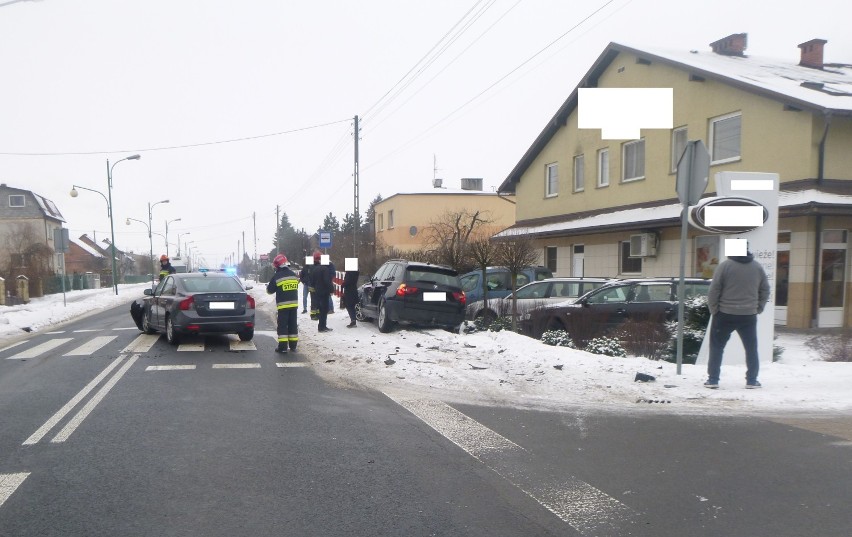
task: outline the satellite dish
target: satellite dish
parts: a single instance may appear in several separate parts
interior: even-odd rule
[[[416,235],[418,230],[417,230],[416,226],[411,226],[409,230],[409,232],[411,236],[415,236]]]

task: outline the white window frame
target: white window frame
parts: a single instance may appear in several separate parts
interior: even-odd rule
[[[676,173],[677,169],[678,161],[686,147],[688,142],[687,127],[683,126],[672,130],[671,147],[671,173]],[[682,134],[682,140],[679,139],[681,134]]]
[[[9,207],[20,208],[22,208],[26,206],[26,199],[25,195],[20,194],[16,194],[14,195],[9,195]],[[12,198],[20,198],[21,200],[21,204],[17,205],[12,203]]]
[[[742,157],[742,112],[736,112],[709,119],[709,151],[711,155],[711,165],[722,164],[732,162],[740,161]],[[739,141],[737,155],[732,157],[722,158],[717,158],[715,145],[716,129],[716,125],[721,122],[733,119],[739,118]]]
[[[388,229],[393,229],[394,227],[394,210],[389,210],[388,213]]]
[[[558,163],[554,162],[555,163],[550,163],[545,166],[545,197],[548,198],[558,196]],[[551,170],[553,170],[553,174],[551,177]],[[551,179],[553,179],[552,186],[551,183]]]
[[[599,188],[608,187],[610,183],[609,180],[610,169],[609,162],[609,148],[603,148],[598,151],[597,160],[598,167],[597,185]]]
[[[626,142],[622,146],[622,172],[621,174],[623,183],[636,181],[645,179],[645,138],[640,138],[642,139]],[[627,177],[627,153],[628,147],[641,144],[642,150],[642,171],[641,175],[631,177]]]
[[[573,162],[573,192],[580,192],[584,191],[585,179],[585,174],[584,155],[581,154],[574,157]]]
[[[383,216],[385,216],[381,213],[380,213],[378,215],[377,213],[378,226],[378,230],[383,232],[384,228],[384,220]]]

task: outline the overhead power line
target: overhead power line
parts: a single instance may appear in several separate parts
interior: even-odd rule
[[[325,123],[278,132],[230,139],[181,145],[143,148],[135,148],[116,150],[109,150],[78,152],[0,152],[0,155],[13,156],[68,156],[91,155],[101,155],[136,152],[148,152],[191,148],[214,145],[248,141],[290,134],[315,129],[346,122],[351,121],[351,117],[346,119],[334,121]]]

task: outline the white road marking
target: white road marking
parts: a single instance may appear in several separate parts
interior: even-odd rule
[[[6,474],[0,474],[0,507],[8,499],[30,474],[29,472],[22,472],[24,473]]]
[[[135,354],[131,356],[109,381],[92,397],[51,441],[51,443],[59,443],[65,441],[108,393],[139,357]]]
[[[73,333],[81,333],[94,332],[98,332],[101,330],[97,329],[82,329],[78,330],[74,330]]]
[[[293,368],[308,367],[309,364],[305,362],[276,362],[276,366],[280,368]]]
[[[7,358],[8,359],[23,359],[34,358],[59,346],[73,339],[74,338],[55,338],[47,341],[41,344]]]
[[[115,328],[111,329],[114,331],[131,330],[138,330],[138,328],[134,326],[135,327],[123,327]]]
[[[229,351],[233,352],[257,350],[255,343],[251,341],[229,340]]]
[[[205,345],[203,341],[199,343],[188,343],[180,344],[177,349],[178,352],[201,352],[205,350]]]
[[[79,356],[90,355],[104,346],[116,338],[118,336],[100,336],[94,338],[83,345],[63,355],[64,356]]]
[[[47,332],[44,334],[48,335],[52,335],[61,334],[65,333],[65,331],[54,331],[50,332]]]
[[[146,367],[145,371],[160,371],[183,370],[192,370],[196,369],[196,365],[164,365],[162,366],[150,366]]]
[[[22,445],[31,445],[37,443],[85,397],[117,366],[124,360],[124,356],[120,356],[112,362],[97,376],[69,401],[23,443]]]
[[[244,363],[240,364],[213,364],[212,367],[214,369],[243,369],[258,368],[262,367],[260,363]]]
[[[391,399],[398,403],[435,430],[535,500],[583,535],[609,535],[621,525],[636,515],[635,511],[598,489],[574,477],[562,478],[555,476],[534,476],[526,474],[524,460],[531,456],[523,448],[446,404],[439,401],[398,397],[385,393]]]
[[[0,348],[0,352],[2,352],[28,342],[30,340],[25,340],[15,343],[11,344],[1,349]]]
[[[140,334],[137,338],[121,351],[121,353],[143,353],[149,351],[152,346],[159,340],[160,336],[159,334]]]

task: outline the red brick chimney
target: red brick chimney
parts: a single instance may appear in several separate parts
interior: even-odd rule
[[[820,39],[813,39],[798,45],[801,50],[801,57],[799,65],[806,67],[818,69],[823,69],[824,65],[823,55],[824,47],[828,40]]]
[[[721,55],[736,56],[744,56],[744,51],[747,47],[747,33],[741,33],[737,34],[733,34],[710,44],[713,52]]]

